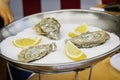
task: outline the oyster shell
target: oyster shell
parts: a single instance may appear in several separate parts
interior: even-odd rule
[[[31,47],[28,48],[21,51],[18,56],[18,60],[22,62],[29,62],[40,59],[45,56],[51,52],[54,52],[55,51],[57,47],[55,43],[50,43],[52,44],[44,44]]]
[[[35,31],[39,34],[41,34],[48,37],[48,38],[57,40],[58,38],[59,40],[60,30],[60,24],[56,19],[47,17],[48,18],[44,18],[36,25],[35,26]]]
[[[110,37],[108,33],[102,30],[100,31],[90,32],[84,33],[69,40],[77,46],[77,47],[82,48],[89,48],[93,47],[98,46],[106,42]]]

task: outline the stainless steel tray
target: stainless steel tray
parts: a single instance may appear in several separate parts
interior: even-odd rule
[[[1,31],[0,37],[2,40],[10,36],[15,35],[19,32],[31,26],[33,26],[39,22],[43,17],[54,17],[58,19],[58,20],[64,24],[64,23],[79,24],[84,22],[88,24],[89,25],[97,26],[102,29],[116,34],[116,35],[120,37],[120,19],[115,16],[102,12],[98,12],[89,10],[71,9],[69,10],[59,10],[47,12],[39,13],[28,16],[15,21],[3,28]],[[0,56],[4,58],[14,66],[19,68],[36,72],[42,71],[40,72],[57,72],[70,71],[79,69],[83,69],[93,65],[107,57],[120,48],[120,45],[118,45],[118,46],[111,50],[101,55],[94,57],[86,59],[81,61],[65,63],[55,64],[41,64],[27,63],[23,63],[16,60],[11,59],[0,53]]]

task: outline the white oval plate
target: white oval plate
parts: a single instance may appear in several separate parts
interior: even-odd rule
[[[113,55],[110,60],[110,63],[112,66],[113,67],[117,70],[120,71],[120,53]]]

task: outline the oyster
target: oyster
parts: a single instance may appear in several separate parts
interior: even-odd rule
[[[41,34],[48,37],[48,38],[57,40],[58,38],[59,40],[60,30],[60,24],[56,19],[47,17],[48,18],[44,18],[36,25],[35,26],[35,31],[39,34]]]
[[[50,43],[52,44],[44,44],[31,47],[28,48],[21,51],[18,56],[18,60],[22,62],[29,62],[40,59],[41,58],[45,56],[51,52],[54,52],[55,51],[57,47],[55,43]]]
[[[77,46],[77,47],[82,48],[89,48],[93,47],[98,46],[106,42],[110,37],[108,33],[102,30],[100,31],[90,32],[84,33],[69,40]]]

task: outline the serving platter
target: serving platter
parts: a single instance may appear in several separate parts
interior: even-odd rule
[[[29,70],[37,72],[40,71],[45,71],[49,72],[60,71],[58,72],[65,71],[71,71],[73,70],[85,68],[97,63],[98,62],[102,60],[120,48],[120,41],[119,36],[120,38],[120,31],[119,33],[120,27],[117,25],[120,25],[120,20],[116,17],[109,14],[103,12],[99,12],[88,10],[71,9],[69,10],[60,10],[47,12],[35,14],[31,15],[15,21],[7,26],[1,30],[1,38],[3,39],[1,42],[1,53],[0,55],[13,65],[20,68]],[[46,57],[36,61],[29,63],[27,63],[21,62],[17,60],[17,56],[19,52],[22,49],[19,49],[15,47],[11,44],[12,38],[16,36],[17,35],[22,36],[39,35],[34,32],[33,28],[42,18],[46,18],[44,17],[53,17],[59,21],[61,25],[61,33],[60,40],[56,41],[54,42],[56,42],[58,46],[58,50],[54,53],[51,53],[47,56]],[[71,60],[65,56],[64,51],[64,40],[68,38],[68,32],[74,29],[74,27],[78,26],[79,25],[83,23],[85,23],[89,25],[89,30],[92,31],[100,30],[101,29],[106,31],[109,32],[111,39],[103,45],[89,50],[85,50],[87,55],[87,59],[79,61],[75,61]],[[43,40],[43,43],[49,42],[53,42],[42,36]],[[62,48],[61,46],[62,43]],[[8,45],[10,46],[5,46]]]

